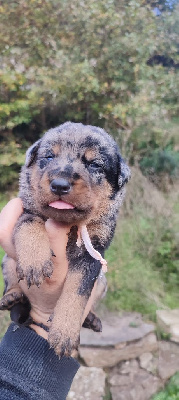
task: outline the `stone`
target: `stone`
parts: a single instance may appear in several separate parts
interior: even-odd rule
[[[142,398],[143,392],[139,389],[136,391],[130,384],[130,389],[128,386],[128,390],[126,387],[113,387],[111,388],[111,392],[112,400],[145,400]]]
[[[132,361],[125,362],[121,365],[115,368],[111,371],[109,379],[110,389],[112,397],[112,400],[148,400],[158,391],[163,388],[163,384],[162,380],[146,371],[140,368],[138,362],[135,360],[130,360]]]
[[[139,368],[139,364],[137,360],[135,359],[129,361],[123,362],[122,363],[118,368],[117,366],[117,370],[119,370],[120,374],[124,374],[137,373],[137,372]]]
[[[158,345],[155,333],[151,333],[139,340],[130,343],[121,349],[117,349],[113,347],[98,347],[80,346],[79,351],[80,357],[84,360],[86,365],[90,367],[98,367],[102,368],[107,367],[112,367],[119,363],[120,361],[127,360],[139,357],[143,353],[156,351],[158,349]]]
[[[148,352],[149,353],[144,353],[139,357],[140,363],[140,367],[144,369],[148,369],[147,368],[151,362],[153,358],[153,355],[152,354]]]
[[[157,374],[158,368],[158,354],[152,355],[154,354],[148,353],[143,353],[139,358],[140,366],[142,369],[146,369],[147,371],[152,373],[153,374]]]
[[[157,319],[157,324],[161,331],[165,332],[165,333],[170,335],[170,339],[175,342],[179,343],[179,309],[174,309],[172,310],[158,310],[156,311]]]
[[[136,359],[128,361],[124,362],[123,362],[118,366],[114,367],[111,371],[109,375],[109,384],[112,386],[126,386],[130,384],[132,380],[131,377],[132,377],[138,373],[139,369],[139,365]]]
[[[142,369],[146,369],[149,373],[150,372],[154,374],[157,374],[158,368],[158,355],[154,355],[150,353],[143,353],[139,358],[140,366]]]
[[[106,374],[102,369],[93,367],[91,368],[81,366],[76,375],[74,379],[70,390],[67,397],[67,400],[102,400],[105,393],[105,386]]]
[[[148,334],[155,331],[155,325],[143,322],[141,315],[138,313],[122,313],[124,314],[116,313],[110,313],[106,311],[104,316],[101,317],[102,325],[102,332],[96,333],[91,330],[83,328],[81,329],[80,338],[80,346],[98,346],[102,347],[111,346],[115,346],[116,348],[125,347],[129,343],[142,338]]]
[[[177,372],[179,371],[179,345],[175,343],[164,341],[160,342],[159,343],[159,352],[158,373],[159,375],[164,381],[168,379]]]
[[[130,381],[127,385],[123,386],[112,386],[110,389],[112,397],[112,400],[147,400],[151,399],[151,397],[161,389],[163,388],[163,384],[161,380],[158,378],[148,373],[147,372],[145,376],[144,376],[139,375],[138,380],[136,376],[134,377],[135,381],[135,382],[131,383]]]
[[[127,386],[130,382],[128,375],[124,375],[114,374],[116,375],[112,375],[112,376],[109,380],[110,385],[115,386]]]
[[[179,343],[179,323],[175,324],[172,324],[170,327],[170,335],[171,335],[170,339],[175,342]]]

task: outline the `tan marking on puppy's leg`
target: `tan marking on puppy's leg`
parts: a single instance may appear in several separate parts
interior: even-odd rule
[[[16,230],[14,239],[17,256],[17,275],[19,280],[26,278],[25,279],[29,288],[32,284],[40,285],[45,277],[50,277],[53,271],[53,265],[51,259],[51,254],[50,245],[48,237],[43,221],[40,218],[36,217],[32,220],[27,220],[18,226],[18,229]]]
[[[53,347],[56,353],[61,356],[63,355],[70,356],[73,350],[77,349],[79,344],[80,332],[82,318],[85,306],[87,302],[87,298],[78,294],[78,290],[82,279],[82,273],[74,271],[76,272],[68,272],[64,286],[62,294],[56,305],[54,312],[52,323],[49,334],[49,342],[51,347]]]

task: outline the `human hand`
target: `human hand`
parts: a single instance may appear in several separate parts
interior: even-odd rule
[[[23,292],[30,301],[31,307],[30,315],[32,319],[38,323],[41,323],[47,326],[50,326],[49,318],[53,311],[62,291],[67,272],[68,272],[68,264],[66,256],[66,248],[70,227],[62,225],[50,219],[46,221],[45,226],[49,239],[51,248],[53,251],[56,257],[52,257],[53,265],[53,275],[49,278],[45,278],[44,281],[39,288],[33,284],[29,289],[25,282],[21,280],[19,284]],[[22,203],[20,198],[14,198],[4,208],[0,214],[0,245],[5,251],[14,261],[12,264],[12,268],[16,269],[16,257],[15,250],[12,239],[13,230],[17,220],[23,211]],[[95,286],[85,309],[82,323],[90,311],[95,293]],[[38,334],[47,339],[48,333],[42,328],[33,324],[31,326]]]

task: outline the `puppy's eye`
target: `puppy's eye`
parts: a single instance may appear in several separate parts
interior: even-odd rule
[[[97,163],[98,162],[92,161],[89,163],[89,168],[94,171],[101,171],[102,170],[102,166]]]
[[[55,156],[53,155],[55,154],[50,154],[46,155],[45,159],[49,161],[53,160]]]

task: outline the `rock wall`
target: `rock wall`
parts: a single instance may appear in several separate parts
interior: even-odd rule
[[[156,329],[155,325],[144,322],[140,314],[136,313],[112,313],[106,312],[102,317],[103,331],[97,334],[82,327],[79,351],[79,359],[83,365],[79,370],[74,380],[70,391],[66,400],[102,400],[105,398],[111,400],[150,400],[155,393],[162,389],[169,378],[179,370],[179,344],[167,341],[158,341],[155,333]]]

